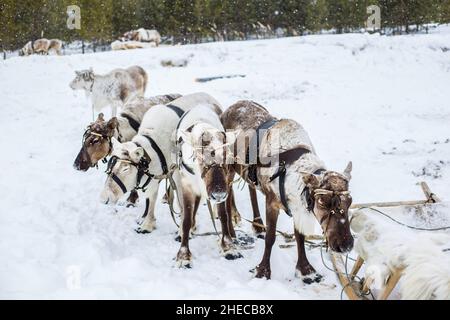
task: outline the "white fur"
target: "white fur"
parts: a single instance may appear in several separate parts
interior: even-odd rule
[[[167,97],[163,95],[148,98],[138,97],[126,103],[121,113],[117,118],[118,122],[118,133],[116,129],[115,136],[117,139],[120,131],[121,141],[123,142],[130,141],[137,133],[131,126],[129,121],[121,114],[125,114],[134,119],[138,122],[141,123],[147,111],[152,107],[156,105],[168,103]],[[181,95],[175,94],[170,96],[177,97],[181,97]]]
[[[219,116],[210,106],[202,105],[192,109],[181,121],[177,133],[176,140],[183,139],[182,148],[183,161],[194,169],[195,175],[192,175],[185,170],[181,170],[181,184],[185,190],[189,185],[189,188],[195,195],[201,196],[203,201],[207,199],[206,191],[206,187],[201,177],[201,172],[198,163],[192,155],[196,152],[195,149],[199,147],[196,143],[204,132],[208,131],[213,132],[225,132],[220,120]],[[223,145],[223,141],[214,141],[211,143],[216,143],[217,147]],[[188,133],[186,129],[194,125],[192,132]]]
[[[136,142],[140,144],[147,153],[151,160],[149,167],[149,173],[156,176],[149,187],[146,195],[150,200],[150,209],[148,214],[141,227],[142,228],[149,225],[152,230],[154,227],[154,205],[156,201],[158,186],[163,174],[160,161],[158,155],[152,147],[147,139],[143,135],[150,136],[156,143],[163,153],[169,169],[176,165],[176,158],[174,141],[171,139],[174,135],[179,119],[178,115],[171,109],[164,105],[157,105],[150,108],[146,113],[142,121],[138,134],[133,138],[131,142],[120,143],[114,138],[112,156],[117,156],[121,159],[126,159],[138,163],[143,155],[143,150],[137,147]],[[190,110],[199,104],[218,103],[214,98],[204,93],[198,93],[187,95],[170,102],[174,105],[186,111]],[[125,163],[120,163],[116,167],[115,172],[125,185],[129,191],[136,186],[136,177],[137,173],[136,168]],[[116,203],[123,195],[115,182],[108,176],[101,194],[101,201],[105,203]],[[124,151],[129,155],[124,158]]]
[[[91,97],[93,109],[98,112],[107,106],[110,106],[112,111],[112,116],[116,116],[118,108],[123,107],[128,102],[139,96],[143,96],[145,92],[145,88],[140,88],[135,80],[131,75],[130,71],[131,68],[126,69],[116,69],[105,75],[94,74],[92,69],[80,71],[76,71],[76,78],[70,83],[70,87],[74,90],[83,90]],[[129,94],[123,102],[121,98],[121,92],[123,87],[127,87]]]
[[[400,291],[402,299],[450,299],[450,252],[442,251],[450,246],[450,235],[445,233],[412,231],[401,226],[396,225],[382,217],[375,217],[376,213],[368,213],[359,210],[353,214],[351,225],[353,230],[358,235],[355,249],[366,262],[366,277],[370,276],[375,280],[372,289],[382,289],[391,270],[404,268],[403,274],[400,280]]]

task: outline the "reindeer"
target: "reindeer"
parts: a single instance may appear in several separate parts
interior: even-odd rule
[[[238,130],[235,145],[238,153],[233,170],[250,184],[256,186],[266,197],[266,222],[267,226],[264,255],[260,263],[255,269],[257,278],[271,278],[270,258],[272,247],[275,241],[277,220],[280,208],[293,217],[298,253],[298,259],[296,267],[296,275],[306,283],[320,282],[322,278],[311,265],[306,256],[304,245],[305,235],[313,234],[316,221],[318,221],[331,250],[338,252],[347,252],[353,248],[353,238],[349,229],[348,210],[352,201],[348,188],[352,165],[348,165],[343,174],[325,169],[324,164],[317,155],[307,133],[300,124],[292,120],[275,118],[263,107],[251,101],[239,101],[224,112],[220,118],[226,130]],[[229,183],[233,180],[234,174],[230,168]],[[247,137],[251,138],[249,143]]]
[[[146,201],[146,208],[142,217],[143,221],[136,231],[140,233],[148,233],[153,231],[156,226],[154,212],[159,184],[163,179],[169,178],[176,163],[176,158],[173,154],[174,146],[172,137],[179,121],[185,112],[199,105],[204,105],[217,112],[221,111],[220,104],[212,97],[203,92],[184,96],[166,105],[153,106],[145,115],[138,133],[131,141],[122,143],[113,137],[111,138],[112,148],[111,157],[108,163],[107,173],[108,175],[100,198],[104,204],[115,204],[125,194],[131,191],[140,190],[145,191]]]
[[[133,99],[144,95],[148,80],[147,74],[144,69],[138,66],[133,66],[126,69],[116,69],[105,75],[94,74],[93,69],[79,71],[75,71],[76,77],[71,81],[70,86],[73,90],[84,90],[88,95],[92,95],[92,101],[93,109],[99,112],[106,106],[110,105],[112,112],[112,116],[115,117],[117,113],[117,109]]]
[[[228,191],[227,179],[228,171],[227,156],[231,154],[231,150],[227,145],[227,138],[219,116],[214,110],[200,105],[185,114],[178,125],[176,140],[179,152],[178,169],[174,175],[174,180],[177,187],[178,197],[181,201],[182,211],[182,222],[180,230],[181,244],[176,260],[179,267],[191,268],[192,257],[189,247],[189,234],[196,216],[199,204],[202,200],[206,200],[210,210],[216,210],[220,218],[222,230],[222,236],[220,244],[224,257],[229,260],[233,260],[242,257],[233,244],[233,240],[236,236],[234,232],[231,213],[232,209],[226,206]]]
[[[182,96],[178,94],[168,94],[149,98],[140,97],[127,104],[124,109],[117,118],[115,117],[105,122],[103,113],[100,113],[96,121],[90,124],[84,132],[82,142],[82,147],[77,156],[74,162],[74,169],[81,171],[87,171],[89,168],[98,166],[98,161],[102,160],[106,163],[106,157],[112,152],[112,139],[113,137],[122,142],[130,141],[138,132],[143,118],[146,112],[154,105],[169,103]],[[128,199],[128,206],[134,206],[138,198],[137,192],[132,192]]]
[[[43,39],[39,39],[34,41],[30,41],[19,51],[19,55],[22,56],[27,56],[35,53],[48,55],[48,54],[52,49],[57,55],[61,55],[62,43],[62,41],[57,39],[53,39],[49,40],[44,38]]]
[[[86,171],[93,167],[96,167],[99,161],[105,158],[111,153],[112,145],[111,139],[114,137],[121,142],[126,142],[131,140],[138,132],[145,114],[150,108],[156,105],[169,103],[181,97],[179,94],[169,94],[148,98],[140,97],[126,104],[123,110],[118,117],[105,121],[103,113],[99,114],[97,120],[89,125],[83,135],[82,146],[74,162],[74,169],[81,171]]]
[[[129,31],[124,34],[122,40],[124,41],[128,41],[149,42],[153,42],[158,47],[161,42],[161,37],[158,31],[153,29],[152,30],[148,30],[143,28],[139,28],[141,29]]]

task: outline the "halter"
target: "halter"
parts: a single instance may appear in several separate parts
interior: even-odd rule
[[[107,175],[111,177],[114,182],[118,185],[124,194],[128,191],[126,187],[119,177],[113,172],[114,166],[119,162],[127,163],[137,168],[137,181],[135,186],[132,191],[141,190],[145,192],[146,188],[153,178],[155,176],[148,172],[148,168],[150,161],[143,157],[140,159],[139,163],[135,163],[129,160],[120,159],[120,158],[116,156],[112,156],[108,162],[107,168],[105,172]],[[148,177],[144,184],[140,186],[142,179],[144,175]]]
[[[89,126],[84,133],[83,136],[82,141],[82,145],[83,147],[86,140],[89,135],[96,136],[107,140],[109,145],[109,148],[108,155],[103,158],[102,161],[103,163],[107,163],[108,162],[107,157],[111,152],[113,148],[112,144],[112,140],[110,136],[101,134],[91,131],[91,129]],[[121,142],[121,135],[118,127],[116,128],[118,135],[118,141]],[[96,166],[97,165],[92,165],[92,167]]]
[[[327,224],[324,233],[326,233],[328,229],[330,222],[331,216],[336,216],[337,218],[346,219],[345,210],[341,208],[341,196],[349,197],[350,193],[349,191],[333,191],[325,189],[314,189],[314,199],[318,195],[331,195],[331,210],[327,210],[327,214],[324,215],[319,222],[321,224],[327,220]],[[310,211],[314,212],[314,205]]]

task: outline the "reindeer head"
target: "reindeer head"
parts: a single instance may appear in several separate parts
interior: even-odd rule
[[[117,119],[113,118],[107,122],[104,119],[103,114],[99,114],[97,120],[89,125],[83,136],[82,147],[77,156],[74,162],[74,168],[81,171],[86,171],[97,164],[97,162],[106,157],[111,152],[111,140],[118,125]]]
[[[87,70],[75,71],[76,76],[71,82],[69,85],[73,90],[90,90],[94,81],[94,73],[92,69],[93,68],[91,68]]]
[[[121,143],[116,139],[112,137],[112,144],[113,148],[106,172],[108,176],[105,182],[103,190],[100,197],[102,202],[106,204],[114,204],[126,193],[133,190],[139,183],[138,175],[145,153],[143,148],[138,146],[132,142]]]
[[[350,162],[345,170],[343,174],[332,171],[326,171],[321,177],[311,174],[304,174],[303,180],[306,185],[306,196],[309,209],[313,212],[323,231],[329,246],[333,251],[340,252],[349,252],[353,247],[354,240],[351,234],[348,213],[349,208],[352,202],[352,199],[348,190],[349,182],[351,178],[352,163]]]
[[[225,132],[207,124],[200,123],[189,128],[180,135],[178,142],[181,145],[182,151],[181,155],[183,163],[193,164],[194,170],[196,174],[200,175],[205,187],[208,200],[214,203],[222,203],[228,198],[227,173],[228,168],[227,163],[227,156],[231,155],[230,149],[227,142],[227,135]]]

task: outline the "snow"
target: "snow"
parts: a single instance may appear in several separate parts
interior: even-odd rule
[[[138,208],[108,207],[98,202],[105,176],[103,167],[84,173],[74,171],[72,164],[80,147],[82,134],[92,115],[83,93],[72,91],[68,85],[77,70],[92,67],[99,74],[115,68],[139,64],[150,74],[146,96],[176,92],[184,94],[200,91],[210,93],[226,107],[240,99],[252,99],[264,105],[276,116],[297,119],[309,133],[317,151],[329,168],[342,171],[349,160],[353,161],[353,179],[351,185],[354,202],[365,202],[424,199],[417,182],[424,179],[441,199],[449,199],[450,155],[450,89],[450,28],[436,28],[432,34],[390,37],[362,34],[310,36],[270,40],[218,43],[80,55],[15,57],[0,63],[1,130],[0,231],[0,298],[68,298],[238,299],[339,299],[341,291],[335,276],[322,265],[318,248],[307,252],[310,262],[326,278],[321,284],[305,285],[295,277],[296,248],[280,249],[283,239],[278,237],[272,256],[272,281],[254,279],[249,271],[260,262],[265,242],[258,239],[254,249],[243,250],[244,259],[229,262],[220,256],[216,236],[196,237],[190,243],[195,262],[191,270],[182,270],[172,267],[179,244],[174,240],[176,228],[165,205],[158,203],[156,213],[158,229],[147,235],[135,234],[136,219],[143,210],[144,202]],[[236,190],[238,207],[244,217],[251,218],[249,197],[245,190]],[[201,206],[199,213],[200,232],[213,231],[207,210]],[[194,78],[245,73],[246,78],[235,78],[199,83]],[[188,59],[190,64],[183,68],[163,68],[160,61]],[[292,233],[292,222],[283,212],[279,220],[279,229]],[[249,225],[243,222],[241,229],[250,232]]]

